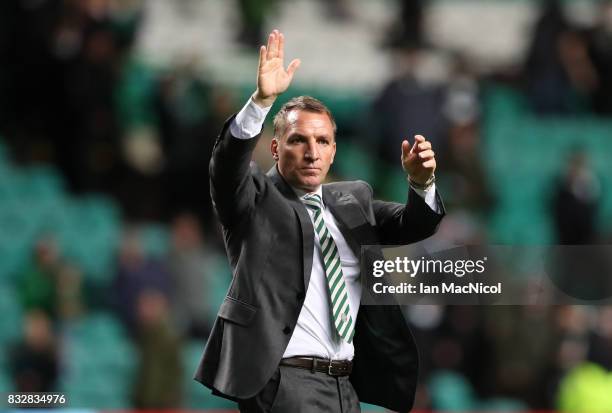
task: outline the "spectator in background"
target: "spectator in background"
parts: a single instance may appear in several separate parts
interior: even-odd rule
[[[487,310],[486,314],[485,335],[487,342],[484,347],[490,349],[490,358],[485,363],[491,367],[483,371],[481,386],[489,395],[501,394],[514,397],[527,402],[532,408],[541,409],[549,407],[550,400],[547,391],[547,379],[546,375],[554,361],[556,347],[553,322],[554,314],[550,307],[533,305],[520,307],[504,306],[496,306]]]
[[[133,392],[133,406],[138,409],[166,409],[175,408],[181,406],[182,372],[182,364],[180,356],[180,343],[169,322],[168,302],[166,296],[158,291],[145,289],[141,291],[137,298],[137,346],[139,353],[139,360]]]
[[[598,87],[594,90],[593,99],[593,108],[596,113],[608,116],[612,115],[612,1],[607,0],[600,3],[600,9],[598,15],[598,20],[596,25],[589,35],[589,52],[598,80]]]
[[[598,243],[597,215],[602,199],[600,182],[589,165],[587,156],[580,148],[572,149],[566,168],[554,189],[552,204],[553,218],[558,244],[570,246],[554,250],[556,258],[551,263],[551,278],[560,289],[571,297],[586,299],[608,299],[612,286],[609,275],[611,269],[606,250],[592,245]],[[577,245],[588,245],[588,248],[576,248]]]
[[[558,0],[547,0],[541,16],[536,25],[533,38],[523,72],[525,78],[528,96],[535,111],[543,115],[574,113],[587,109],[589,96],[597,85],[597,78],[588,55],[586,42],[583,35],[578,31],[572,28],[564,16],[561,4]]]
[[[130,333],[135,335],[138,324],[138,301],[143,291],[157,291],[168,299],[171,295],[171,280],[167,268],[166,263],[158,259],[146,256],[139,233],[136,229],[129,229],[125,231],[120,247],[118,267],[113,289],[115,302],[121,319]]]
[[[160,74],[136,59],[131,59],[124,67],[117,93],[118,111],[122,120],[123,136],[121,142],[124,161],[116,187],[117,195],[128,217],[134,220],[167,220],[184,210],[195,211],[204,224],[209,225],[213,222],[208,186],[208,163],[217,130],[234,108],[233,96],[224,89],[212,87],[206,80],[206,76],[198,71],[199,62],[191,57]]]
[[[610,356],[610,350],[612,342],[612,312],[610,306],[604,306],[597,310],[591,307],[578,305],[560,307],[558,324],[562,333],[559,360],[558,382],[555,387],[557,394],[556,406],[559,411],[565,413],[581,413],[586,411],[596,413],[606,413],[612,411],[612,394],[610,390],[611,361]]]
[[[588,338],[591,327],[592,313],[593,310],[589,307],[577,305],[566,305],[556,308],[555,315],[556,319],[554,325],[558,343],[558,348],[555,354],[555,366],[558,370],[556,376],[559,377],[580,364],[586,360],[588,349]]]
[[[353,16],[351,5],[351,0],[320,0],[321,5],[325,8],[325,13],[326,17],[336,24],[341,23],[344,21],[349,21]]]
[[[425,348],[431,349],[421,354],[419,364],[421,371],[422,382],[418,391],[421,397],[420,404],[415,405],[414,410],[431,410],[432,406],[427,401],[431,395],[426,394],[432,389],[427,389],[424,383],[437,372],[444,371],[462,372],[472,384],[480,383],[482,375],[487,369],[481,361],[487,358],[487,352],[484,346],[484,335],[482,329],[481,315],[476,306],[451,306],[423,305],[406,307],[404,313],[411,326],[418,343]]]
[[[210,332],[211,324],[215,314],[211,308],[210,303],[212,277],[217,275],[210,272],[214,267],[215,257],[206,249],[200,228],[200,224],[195,216],[188,213],[177,215],[172,224],[172,243],[168,261],[169,270],[172,278],[174,295],[173,302],[173,312],[178,324],[183,332],[190,337],[207,338]]]
[[[241,24],[238,26],[240,31],[237,36],[237,40],[245,46],[254,47],[259,46],[264,39],[264,30],[265,16],[271,14],[276,4],[276,0],[239,0],[238,2]]]
[[[116,43],[109,21],[94,21],[82,29],[83,48],[78,56],[65,73],[70,80],[66,89],[68,106],[72,116],[70,124],[73,129],[73,141],[63,149],[70,153],[76,168],[76,189],[80,191],[91,190],[108,190],[112,188],[112,174],[117,165],[118,158],[114,149],[119,131],[114,109],[114,96],[117,79],[117,69],[116,64],[120,51]]]
[[[18,285],[19,297],[22,307],[27,310],[40,310],[44,312],[53,320],[69,320],[81,315],[83,308],[83,302],[82,273],[78,267],[62,259],[56,240],[51,235],[46,235],[39,238],[34,247],[32,258],[19,278]]]
[[[585,153],[578,149],[573,151],[567,163],[567,168],[559,179],[554,191],[553,206],[554,221],[558,242],[564,245],[592,244],[596,241],[597,235],[596,219],[601,199],[600,183],[590,167]]]
[[[83,290],[82,286],[83,282],[83,278],[81,270],[76,265],[64,265],[57,275],[57,285],[58,313],[60,317],[65,320],[73,319],[81,315],[84,309]]]
[[[49,318],[54,319],[58,314],[58,283],[59,273],[63,265],[60,258],[59,248],[54,238],[50,236],[43,236],[37,241],[32,254],[32,259],[26,266],[26,268],[19,277],[18,288],[20,301],[22,306],[26,311],[33,310],[39,310],[45,313]]]
[[[600,365],[608,370],[612,370],[612,308],[611,304],[606,306],[603,306],[598,309],[596,324],[589,338],[589,346],[588,359]]]
[[[155,108],[158,119],[160,138],[165,160],[165,197],[168,202],[167,210],[168,216],[172,216],[185,209],[197,211],[204,217],[211,214],[208,185],[208,162],[214,141],[211,131],[216,130],[216,125],[212,125],[214,116],[215,106],[212,87],[203,80],[197,70],[196,61],[188,61],[163,76],[158,83],[155,101]]]
[[[400,11],[398,18],[394,23],[389,34],[388,43],[391,47],[400,49],[404,48],[408,48],[415,45],[423,44],[423,28],[424,0],[397,0]]]
[[[411,136],[418,132],[428,137],[438,154],[442,149],[441,141],[446,129],[442,111],[444,92],[442,86],[431,82],[421,76],[424,50],[419,47],[398,50],[398,75],[387,83],[373,103],[372,112],[374,120],[374,126],[370,134],[377,137],[374,141],[382,159],[389,164],[395,164],[397,160],[396,149],[407,136]]]
[[[131,45],[139,20],[139,2],[117,2],[109,0],[89,1],[35,1],[19,0],[3,4],[1,15],[7,20],[2,25],[4,41],[0,40],[0,53],[7,64],[0,71],[0,89],[7,97],[1,127],[12,140],[19,159],[26,161],[55,161],[68,181],[71,191],[97,190],[107,190],[112,182],[111,172],[117,160],[114,140],[118,135],[113,103],[116,80],[116,70],[120,65],[124,53]]]
[[[480,87],[477,76],[470,66],[467,59],[461,56],[456,56],[453,63],[453,69],[446,90],[442,111],[445,121],[448,126],[446,147],[446,151],[439,151],[443,163],[440,176],[448,183],[450,197],[446,202],[473,215],[478,214],[485,215],[492,205],[493,197],[490,191],[481,159],[481,116]]]
[[[31,310],[24,318],[24,336],[21,342],[15,344],[10,354],[10,366],[16,392],[48,392],[56,390],[56,386],[59,374],[59,363],[55,337],[52,330],[51,321],[45,312],[38,310]]]
[[[0,128],[14,146],[18,159],[34,157],[48,158],[53,150],[53,143],[61,138],[59,125],[64,107],[57,102],[62,102],[62,67],[52,52],[50,40],[57,21],[57,17],[62,14],[63,3],[55,1],[36,1],[17,0],[8,2],[0,2],[0,55],[3,63],[0,69]]]

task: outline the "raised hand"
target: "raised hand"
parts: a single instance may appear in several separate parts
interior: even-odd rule
[[[416,135],[412,146],[406,139],[402,143],[402,154],[401,159],[403,168],[409,175],[412,181],[423,186],[433,176],[436,166],[435,154],[431,147],[431,143],[420,135]]]
[[[293,59],[285,71],[284,65],[284,36],[279,30],[274,30],[269,34],[267,46],[261,46],[259,53],[259,61],[257,79],[257,89],[253,96],[255,103],[262,107],[267,107],[272,105],[276,98],[288,88],[293,78],[295,72],[301,63],[299,59]]]

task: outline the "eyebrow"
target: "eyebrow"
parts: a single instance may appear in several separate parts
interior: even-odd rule
[[[288,136],[287,139],[293,139],[300,138],[305,139],[309,138],[307,136],[297,132],[295,132]],[[314,138],[319,139],[324,139],[331,140],[332,138],[331,136],[327,135],[318,135]]]

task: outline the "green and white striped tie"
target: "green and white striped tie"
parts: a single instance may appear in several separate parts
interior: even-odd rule
[[[333,322],[340,337],[348,343],[351,343],[354,335],[354,323],[350,314],[350,305],[348,293],[342,270],[341,260],[335,243],[323,219],[322,202],[319,194],[309,194],[303,197],[304,204],[314,212],[314,228],[318,235],[326,274],[328,289],[331,300]]]

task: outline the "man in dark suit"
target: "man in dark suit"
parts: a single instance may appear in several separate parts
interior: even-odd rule
[[[284,36],[275,29],[260,52],[256,92],[240,112],[226,123],[215,145],[210,166],[212,200],[223,230],[227,252],[233,272],[233,280],[220,310],[196,374],[196,380],[213,389],[213,393],[238,401],[241,412],[358,412],[360,401],[378,404],[394,410],[407,411],[413,404],[418,360],[415,343],[397,306],[360,306],[362,290],[361,279],[361,245],[404,244],[414,242],[433,234],[444,212],[434,184],[435,158],[430,143],[417,135],[412,146],[407,140],[402,143],[402,165],[409,175],[410,186],[407,205],[373,200],[371,187],[364,182],[341,182],[322,185],[336,152],[335,123],[329,110],[318,100],[304,96],[293,99],[283,106],[274,119],[274,136],[270,149],[277,164],[266,175],[250,164],[252,152],[257,143],[265,117],[277,96],[287,89],[301,61],[293,60],[285,71],[283,62]]]

